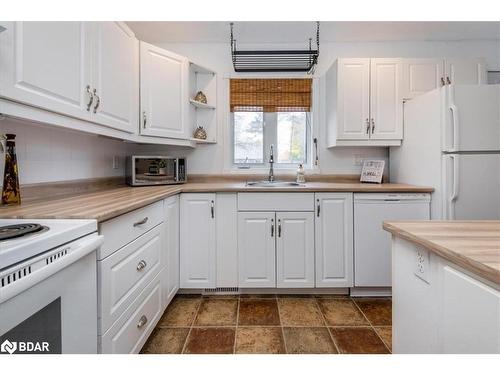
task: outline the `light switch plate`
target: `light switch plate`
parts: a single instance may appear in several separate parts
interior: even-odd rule
[[[112,163],[112,168],[115,169],[119,169],[119,156],[115,156],[117,155],[113,156]]]
[[[424,249],[417,249],[416,254],[414,273],[420,279],[429,284],[430,260],[430,254],[428,250]]]

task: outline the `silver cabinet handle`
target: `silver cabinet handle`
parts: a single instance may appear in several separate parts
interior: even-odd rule
[[[98,108],[100,104],[100,96],[96,94],[96,90],[95,88],[93,93],[94,95],[97,99],[96,103],[94,107],[93,111],[94,115],[96,113]]]
[[[274,237],[274,219],[271,219],[271,237]]]
[[[146,261],[142,260],[138,263],[138,264],[136,268],[137,271],[140,271],[146,267],[147,265]]]
[[[142,315],[137,324],[137,328],[142,328],[148,321],[147,317],[144,315]]]
[[[366,123],[366,134],[369,134],[370,128],[370,122],[368,118],[367,117],[365,121]]]
[[[147,118],[146,111],[143,111],[143,128],[146,128],[147,120]]]
[[[447,76],[446,78],[446,82],[449,86],[451,84],[451,80],[449,76]]]
[[[211,204],[211,217],[213,220],[214,216],[214,202],[212,199]]]
[[[375,125],[373,117],[371,120],[371,134],[373,134],[375,129]]]
[[[445,85],[445,81],[444,77],[441,77],[440,79],[442,87],[443,86]]]
[[[148,221],[148,217],[147,217],[143,218],[143,219],[139,221],[134,223],[133,226],[136,227],[144,224]]]
[[[317,217],[320,217],[320,201],[321,200],[317,199]]]
[[[281,221],[282,220],[278,219],[278,237],[281,237],[282,228],[281,227]]]
[[[89,102],[87,104],[87,111],[90,111],[90,109],[92,105],[94,99],[94,95],[91,90],[90,85],[87,85],[86,88],[86,92],[89,96]]]

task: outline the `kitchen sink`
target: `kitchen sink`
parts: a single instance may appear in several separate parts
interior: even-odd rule
[[[246,182],[246,186],[249,187],[302,187],[306,185],[304,183],[300,183],[288,181],[271,181],[264,180],[260,181],[250,181]]]

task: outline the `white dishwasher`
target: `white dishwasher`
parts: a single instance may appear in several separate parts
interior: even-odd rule
[[[383,220],[430,220],[430,194],[412,193],[395,194],[391,193],[356,193],[354,197],[354,287],[391,287],[391,235],[382,228]]]

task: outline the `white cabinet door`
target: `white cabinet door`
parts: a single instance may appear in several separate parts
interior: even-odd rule
[[[276,212],[277,230],[276,246],[277,278],[277,288],[297,288],[314,287],[314,213],[312,212]]]
[[[217,198],[216,215],[217,219],[216,223],[217,243],[217,280],[216,284],[217,288],[230,288],[238,286],[238,246],[237,239],[238,223],[237,216],[238,212],[237,193],[217,193]]]
[[[445,59],[445,66],[446,84],[487,84],[487,78],[486,65],[484,59],[476,58],[477,59],[458,58],[456,59]]]
[[[214,288],[216,284],[216,236],[215,213],[215,202],[216,196],[213,192],[209,194],[201,193],[181,194],[180,207],[181,224],[180,233],[180,288]]]
[[[371,69],[370,73],[371,77],[370,100],[370,119],[371,123],[370,136],[371,139],[381,139],[398,140],[403,138],[403,120],[402,113],[403,105],[401,92],[402,72],[401,59],[394,59],[378,58],[376,59],[371,59]]]
[[[189,98],[187,89],[188,79],[188,62],[186,58],[149,44],[140,42],[140,81],[141,105],[140,122],[141,134],[161,137],[178,138],[187,138],[187,119]]]
[[[179,204],[179,196],[177,195],[165,199],[164,204],[165,219],[164,222],[166,232],[165,249],[165,253],[166,259],[165,264],[163,285],[166,286],[163,288],[164,300],[164,308],[168,305],[175,295],[179,287],[179,233],[180,226],[179,223],[180,219]]]
[[[0,96],[37,107],[79,118],[90,119],[90,112],[86,109],[89,98],[86,87],[91,85],[90,68],[90,37],[89,24],[85,22],[12,22],[4,23],[6,30],[0,34]]]
[[[421,58],[406,58],[402,60],[403,79],[401,87],[402,92],[401,94],[403,99],[411,99],[417,96],[440,87],[444,85],[444,66],[443,59]]]
[[[338,82],[337,105],[337,139],[350,140],[369,139],[368,124],[369,119],[370,75],[370,59],[365,58],[338,59]],[[331,105],[336,105],[332,102]]]
[[[316,275],[316,287],[353,287],[353,202],[352,193],[318,193],[314,195],[316,200],[315,231]]]
[[[131,30],[124,24],[120,22],[92,22],[94,33],[93,64],[93,87],[96,91],[96,96],[92,105],[93,121],[111,127],[131,133],[138,133],[139,109],[139,51],[138,41]]]
[[[239,281],[239,287],[276,287],[275,271],[275,237],[276,233],[275,216],[275,212],[238,212],[238,259]]]
[[[443,308],[442,326],[443,330],[443,353],[455,354],[460,353],[477,354],[500,353],[500,292],[481,282],[449,266],[443,266],[443,288],[442,292]]]

